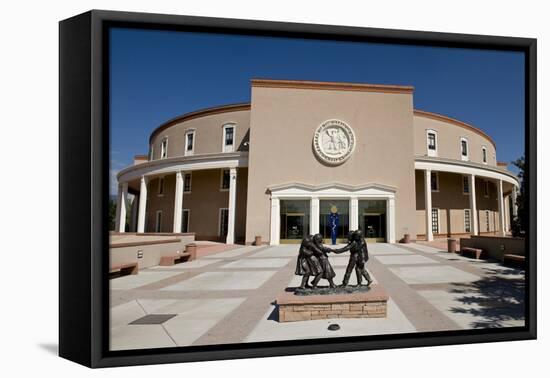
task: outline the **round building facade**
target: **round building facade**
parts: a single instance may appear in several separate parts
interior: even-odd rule
[[[194,232],[197,240],[212,240],[230,243],[253,243],[257,237],[270,244],[297,242],[306,234],[320,233],[328,240],[334,231],[338,239],[345,238],[349,230],[361,229],[369,241],[396,242],[409,234],[411,238],[430,240],[434,238],[470,234],[504,235],[508,232],[515,209],[513,205],[519,182],[497,159],[495,142],[482,131],[465,123],[442,115],[413,109],[413,87],[400,86],[275,80],[251,80],[251,103],[214,107],[182,115],[159,126],[150,136],[148,154],[136,156],[134,164],[120,171],[117,177],[119,184],[116,231],[171,233]],[[122,206],[128,199],[128,192],[136,196],[131,206]],[[129,211],[130,227],[124,223]]]

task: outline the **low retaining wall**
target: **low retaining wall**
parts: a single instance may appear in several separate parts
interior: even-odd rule
[[[502,260],[504,254],[508,254],[525,255],[525,238],[509,237],[483,236],[472,236],[469,238],[460,238],[460,247],[464,247],[479,248],[486,252],[489,258],[498,260]]]
[[[279,316],[279,322],[284,322],[339,318],[382,318],[387,316],[387,308],[388,294],[378,285],[373,285],[371,289],[367,292],[349,294],[327,295],[320,295],[298,296],[291,292],[287,292],[277,297],[276,302],[278,306]]]
[[[161,257],[173,255],[184,252],[187,244],[195,242],[194,234],[180,234],[168,235],[170,234],[156,235],[149,234],[143,235],[133,235],[126,240],[112,241],[110,247],[110,265],[113,266],[137,261],[139,269],[142,269],[159,265]]]

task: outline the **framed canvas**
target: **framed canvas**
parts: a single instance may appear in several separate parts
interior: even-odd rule
[[[59,355],[90,367],[164,363],[531,339],[536,338],[536,43],[534,39],[103,11],[94,10],[60,22],[60,279]]]

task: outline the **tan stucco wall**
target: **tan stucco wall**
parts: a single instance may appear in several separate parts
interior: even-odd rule
[[[173,232],[173,215],[175,186],[175,174],[164,176],[164,194],[161,196],[158,195],[158,187],[160,178],[153,178],[149,180],[147,194],[146,226],[145,229],[146,232],[155,232],[156,212],[161,209],[162,213],[162,225],[161,232]]]
[[[395,207],[396,217],[396,237],[400,238],[415,227],[413,138],[413,113],[412,93],[385,93],[333,90],[285,88],[266,88],[252,86],[252,97],[246,241],[251,242],[255,235],[261,235],[263,240],[270,240],[270,197],[265,190],[274,185],[297,182],[315,185],[331,183],[341,183],[355,185],[369,183],[378,183],[397,187]],[[312,141],[315,129],[327,119],[338,119],[347,122],[355,132],[357,143],[354,154],[344,163],[336,167],[330,167],[317,160],[312,149]]]
[[[432,208],[436,208],[440,209],[440,234],[458,234],[465,233],[464,220],[464,209],[469,209],[469,195],[463,194],[462,183],[462,175],[444,172],[438,172],[439,178],[439,191],[432,191]],[[476,201],[478,221],[478,229],[481,233],[498,231],[498,210],[497,191],[495,183],[489,181],[489,197],[485,197],[484,192],[484,179],[480,178],[476,178]],[[424,171],[417,170],[415,173],[416,201],[416,233],[419,235],[425,235],[425,208],[424,185]],[[489,210],[489,218],[490,226],[488,231],[486,225],[486,210]]]
[[[250,122],[250,110],[243,110],[203,116],[178,123],[171,126],[161,131],[154,136],[152,140],[153,148],[153,159],[160,159],[161,147],[162,140],[166,137],[168,138],[168,157],[173,157],[184,156],[185,133],[189,130],[195,128],[194,155],[210,153],[222,153],[223,124],[232,123],[236,123],[235,146],[235,151],[240,151],[248,149],[242,143],[248,131]]]
[[[221,184],[221,170],[213,169],[207,170],[192,171],[191,192],[183,194],[183,208],[190,210],[189,232],[195,232],[197,240],[218,240],[219,208],[228,208],[229,196],[229,190],[220,190]],[[149,183],[146,222],[146,232],[154,232],[156,211],[163,210],[162,232],[173,232],[173,224],[175,183],[175,174],[164,176],[165,184],[163,197],[158,195],[158,178],[151,179]],[[246,214],[247,167],[237,170],[237,203],[235,217],[235,241],[243,241],[245,236]]]
[[[426,133],[429,128],[437,132],[437,147],[438,157],[443,158],[453,159],[461,161],[461,150],[460,141],[462,136],[468,140],[469,150],[469,161],[477,163],[482,163],[482,146],[487,147],[487,164],[491,166],[497,166],[497,161],[495,148],[491,141],[475,132],[452,123],[433,119],[418,115],[414,115],[414,145],[415,155],[420,156],[427,156],[427,138]]]

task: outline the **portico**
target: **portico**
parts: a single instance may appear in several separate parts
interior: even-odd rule
[[[341,213],[342,224],[339,230],[339,239],[344,238],[349,230],[356,230],[362,226],[365,236],[369,237],[369,225],[360,217],[369,214],[365,212],[359,214],[360,208],[366,211],[368,207],[367,201],[383,203],[384,208],[382,214],[384,218],[384,228],[382,238],[390,243],[394,243],[396,239],[395,224],[395,200],[396,188],[380,184],[367,184],[354,186],[338,184],[312,185],[297,183],[293,183],[269,188],[271,200],[270,237],[270,245],[277,245],[283,242],[299,242],[306,233],[313,234],[321,233],[324,237],[328,237],[321,228],[322,219],[321,208],[328,205],[334,206],[337,213]],[[291,226],[296,228],[296,234],[291,237],[285,233],[285,218],[289,219],[289,213],[294,219]],[[282,203],[305,209],[294,212],[287,212],[281,207]],[[332,203],[345,204],[343,210]],[[373,230],[377,225],[373,224],[370,229]],[[286,228],[290,227],[286,222]],[[378,227],[377,232],[381,231]],[[359,205],[364,202],[363,206]]]
[[[493,225],[486,214],[485,218],[486,228],[484,232],[490,232],[491,227],[498,236],[505,236],[510,227],[511,221],[506,205],[514,195],[520,184],[515,176],[500,169],[484,166],[480,167],[479,164],[443,160],[424,157],[417,157],[415,161],[415,169],[422,171],[425,214],[425,239],[431,242],[434,238],[434,233],[439,233],[439,219],[433,219],[440,216],[433,206],[432,192],[439,192],[439,179],[436,175],[440,172],[456,174],[458,177],[462,176],[462,194],[468,197],[469,207],[465,210],[470,210],[465,217],[465,232],[474,235],[480,235],[479,213],[486,210],[487,206],[482,210],[478,205],[478,199],[481,195],[484,199],[490,198],[488,186],[491,182],[496,188],[495,220]],[[481,185],[484,193],[478,193],[475,188]]]
[[[247,160],[246,154],[224,154],[225,159],[212,157],[208,159],[203,158],[187,157],[175,159],[165,159],[170,161],[152,162],[144,163],[121,172],[119,179],[119,191],[117,198],[116,231],[124,233],[129,187],[137,197],[137,211],[133,211],[136,217],[135,230],[130,227],[130,231],[134,231],[138,233],[159,232],[159,227],[162,232],[183,233],[183,217],[186,204],[184,200],[185,195],[190,195],[190,187],[185,192],[185,178],[187,174],[198,176],[198,172],[217,172],[210,175],[216,178],[222,176],[218,183],[216,179],[208,180],[213,182],[201,183],[196,179],[195,185],[211,185],[218,189],[217,197],[220,197],[219,209],[223,209],[223,219],[218,214],[219,229],[224,242],[231,244],[235,243],[235,236],[237,204],[237,179],[239,167],[246,168]],[[163,219],[162,210],[157,210],[158,217],[157,222],[162,221],[163,225],[152,227],[147,225],[147,218],[149,214],[149,203],[152,199],[165,198],[168,196],[173,197],[173,206],[166,212],[174,214],[167,219]],[[229,177],[226,182],[223,176],[227,171]],[[152,187],[153,180],[158,184]],[[165,224],[166,220],[170,221],[169,225]],[[173,181],[175,185],[167,185]],[[226,159],[231,155],[232,159]]]

